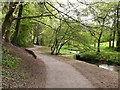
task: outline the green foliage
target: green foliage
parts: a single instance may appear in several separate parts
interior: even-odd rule
[[[21,26],[19,34],[17,38],[17,45],[21,47],[26,47],[34,45],[32,44],[32,40],[30,30],[30,26],[29,28],[30,22],[29,24],[25,24],[25,22],[28,22],[28,20],[24,20],[22,24],[19,26]]]
[[[13,69],[15,69],[17,66],[18,65],[20,64],[20,58],[12,56],[13,55],[8,54],[9,51],[7,51],[9,50],[4,47],[3,48],[2,61],[2,63],[3,67]]]
[[[109,48],[108,46],[108,42],[103,42],[105,43],[101,43],[101,52],[100,53],[96,53],[94,49],[84,49],[87,47],[83,45],[83,47],[81,44],[80,48],[78,45],[79,48],[76,47],[78,46],[73,45],[75,46],[71,45],[67,45],[63,46],[63,48],[61,50],[61,54],[66,54],[70,55],[71,53],[69,52],[73,51],[78,50],[80,51],[80,56],[85,57],[83,58],[82,59],[83,60],[87,62],[93,63],[101,61],[99,62],[103,61],[101,62],[107,62],[109,64],[116,64],[120,65],[120,56],[119,58],[120,53],[115,51],[114,48]],[[82,58],[79,57],[77,58],[81,58],[80,59]]]
[[[94,60],[103,61],[104,59],[104,61],[109,63],[110,64],[119,64],[120,66],[120,58],[118,57],[120,54],[120,53],[116,52],[117,53],[113,52],[102,52],[98,53],[94,52],[87,52],[83,54],[82,53],[83,57],[86,57],[88,61],[89,60]]]
[[[11,56],[13,55],[7,54],[3,54],[2,61],[3,66],[13,69],[15,69],[20,62],[19,60],[21,60],[19,58],[15,57]]]
[[[119,58],[120,53],[115,51],[115,49],[113,48],[109,48],[108,45],[109,47],[108,42],[103,42],[105,43],[101,43],[101,52],[99,53],[95,53],[97,52],[90,50],[92,51],[87,51],[80,54],[87,58],[88,61],[92,59],[95,60],[95,59],[98,60],[103,60],[109,62],[111,64],[120,64],[120,56]]]
[[[69,52],[71,51],[66,49],[61,49],[60,54],[66,55],[69,54],[67,55],[72,54]]]

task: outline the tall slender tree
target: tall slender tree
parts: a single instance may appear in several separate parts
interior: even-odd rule
[[[18,18],[21,18],[23,9],[23,5],[21,4],[24,2],[20,2],[19,8],[18,17],[16,24],[15,31],[13,35],[13,38],[11,42],[12,42],[12,44],[16,45],[17,35],[18,37],[20,23],[21,19]]]
[[[6,37],[5,41],[9,42],[9,35],[10,29],[13,19],[13,14],[17,6],[18,2],[10,2],[9,7],[9,9],[6,15],[2,25],[2,37],[4,37],[5,32],[6,34],[5,39]]]
[[[117,11],[117,51],[119,51],[120,53],[120,1],[118,2]]]

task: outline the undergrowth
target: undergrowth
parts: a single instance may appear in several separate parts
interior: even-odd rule
[[[18,65],[20,64],[20,58],[13,56],[9,54],[9,50],[4,47],[2,49],[3,53],[2,51],[2,66],[6,68],[15,69],[17,66]]]

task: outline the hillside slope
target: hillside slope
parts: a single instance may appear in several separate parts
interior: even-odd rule
[[[20,65],[18,65],[16,69],[7,69],[3,67],[2,70],[4,74],[3,74],[2,78],[2,82],[3,88],[19,88],[17,87],[22,88],[44,88],[46,75],[46,70],[44,62],[39,59],[34,59],[34,57],[28,53],[22,48],[17,47],[5,42],[3,42],[3,46],[7,48],[8,49],[10,54],[14,56],[16,56],[20,58],[21,58]]]

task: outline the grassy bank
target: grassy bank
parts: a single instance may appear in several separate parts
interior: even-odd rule
[[[20,58],[13,56],[9,54],[9,50],[4,47],[1,49],[3,50],[2,57],[2,64],[4,68],[15,69],[20,63]]]
[[[119,55],[120,57],[120,52],[116,52],[115,49],[107,47],[109,46],[109,43],[107,42],[103,42],[105,43],[101,43],[101,51],[102,52],[98,53],[94,50],[88,50],[84,51],[80,50],[80,54],[79,55],[83,57],[84,57],[85,60],[89,62],[93,62],[96,61],[94,62],[98,61],[107,62],[109,64],[115,64],[120,65],[120,59]],[[72,54],[71,51],[74,51],[78,49],[72,46],[70,46],[68,47],[67,45],[62,48],[60,53],[63,54]],[[82,58],[80,57],[80,59],[84,59]],[[92,44],[91,46],[93,46]]]

